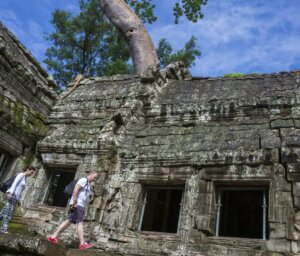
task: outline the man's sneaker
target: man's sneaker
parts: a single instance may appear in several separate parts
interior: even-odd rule
[[[59,243],[57,242],[59,241],[55,238],[52,238],[50,235],[47,239],[50,243],[55,244]]]
[[[79,248],[81,250],[85,250],[90,248],[94,246],[92,244],[84,243],[80,245]]]
[[[0,233],[8,234],[9,232],[8,231],[0,230]]]

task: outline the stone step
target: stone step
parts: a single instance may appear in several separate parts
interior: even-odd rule
[[[24,235],[17,233],[10,233],[6,234],[0,233],[0,255],[32,255],[55,256],[121,256],[120,254],[90,249],[85,250],[71,249],[62,243],[56,244],[52,244],[44,238],[38,236],[34,236]]]
[[[9,224],[9,231],[13,233],[19,233],[26,234],[27,227],[27,223],[23,217],[20,211],[18,210],[16,210]]]
[[[54,245],[50,243],[45,239],[37,237],[23,236],[19,234],[6,234],[0,233],[0,252],[5,254],[22,255],[32,255],[55,256],[65,256],[67,252],[67,247],[62,244]]]
[[[25,225],[26,223],[26,222],[22,216],[20,216],[14,215],[11,220],[11,222],[17,223]]]
[[[121,256],[121,254],[113,253],[109,252],[105,252],[97,250],[90,249],[84,250],[73,249],[69,249],[67,253],[67,256]]]

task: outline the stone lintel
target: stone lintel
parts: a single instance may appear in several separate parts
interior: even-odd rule
[[[187,179],[192,175],[194,174],[195,170],[189,166],[184,166],[176,167],[172,166],[167,167],[159,166],[153,166],[155,167],[146,168],[142,168],[137,171],[137,175],[140,182],[145,183],[153,184],[156,183],[166,183],[171,184],[171,183],[175,185],[178,184],[184,184],[186,180]]]
[[[132,153],[123,156],[122,161],[125,164],[130,164],[133,166],[147,167],[158,166],[195,166],[202,167],[206,166],[235,165],[243,165],[255,166],[263,164],[268,165],[276,163],[279,163],[279,153],[277,147],[272,149],[268,149],[248,150],[243,149],[235,150],[223,150],[205,151],[191,152],[183,154],[178,152],[170,153],[152,153],[135,155]]]
[[[50,153],[43,153],[41,154],[43,163],[45,166],[54,167],[58,166],[62,167],[75,167],[79,165],[82,161],[82,156],[75,154],[68,154]]]
[[[42,141],[38,142],[37,146],[37,150],[41,153],[49,153],[53,152],[57,153],[80,154],[87,154],[91,153],[106,154],[110,149],[110,147],[101,146],[100,150],[100,145],[99,141],[98,141],[91,143],[86,142],[82,143],[79,141],[75,140],[73,141],[66,141],[68,142],[60,141],[48,142]]]
[[[213,180],[216,182],[219,180],[226,180],[228,183],[228,180],[248,181],[255,180],[255,184],[256,183],[260,180],[263,182],[272,180],[274,174],[272,166],[268,166],[262,165],[254,167],[243,165],[231,165],[233,166],[213,167],[209,167],[202,169],[204,170],[204,174],[203,179],[206,180]]]

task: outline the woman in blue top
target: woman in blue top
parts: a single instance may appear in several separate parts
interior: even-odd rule
[[[8,225],[13,215],[17,203],[20,199],[22,193],[25,187],[26,183],[26,177],[30,176],[34,173],[35,169],[34,167],[30,166],[26,168],[24,172],[18,174],[14,180],[13,184],[11,186],[7,191],[5,195],[6,195],[6,201],[4,206],[0,212],[0,220],[2,220],[2,224],[0,226],[0,232],[7,233],[8,227]]]

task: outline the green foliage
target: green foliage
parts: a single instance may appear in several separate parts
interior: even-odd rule
[[[128,63],[128,61],[130,58],[130,53],[127,44],[121,35],[116,28],[112,27],[109,33],[105,39],[105,47],[101,50],[102,65],[98,66],[97,73],[100,76],[107,75],[109,76],[119,74],[126,74],[133,73],[133,66]]]
[[[78,74],[82,74],[85,76],[92,76],[108,74],[127,73],[131,70],[127,63],[130,57],[129,51],[125,41],[118,32],[110,23],[104,15],[100,7],[98,0],[79,0],[80,6],[80,13],[76,16],[72,16],[70,12],[59,10],[53,11],[52,23],[54,27],[54,32],[46,36],[47,40],[51,41],[53,45],[47,49],[45,62],[48,68],[53,74],[54,78],[60,86],[64,86]]]
[[[229,78],[240,77],[244,77],[245,75],[246,74],[238,73],[228,73],[230,74],[225,74],[224,77]]]
[[[103,75],[110,76],[111,76],[119,74],[129,74],[133,73],[133,66],[127,63],[120,59],[117,59],[111,62],[106,65],[104,70]]]
[[[80,11],[78,15],[72,15],[70,12],[58,9],[53,12],[51,22],[55,30],[45,38],[53,44],[46,50],[44,62],[56,81],[60,85],[59,91],[78,74],[82,74],[87,77],[92,76],[98,76],[133,73],[133,66],[129,63],[130,55],[127,44],[118,30],[115,29],[102,12],[100,5],[99,0],[79,0]],[[184,48],[174,54],[170,44],[164,39],[161,40],[157,50],[162,67],[177,60],[182,60],[188,68],[195,64],[194,63],[196,56],[200,56],[200,51],[196,49],[196,38],[192,37],[186,44]],[[177,24],[179,17],[184,15],[190,20],[195,22],[203,17],[201,10],[201,6],[206,4],[207,0],[180,0],[174,8],[175,21]],[[151,0],[124,0],[132,8],[144,23],[151,23],[155,22],[157,18],[154,14],[155,5],[151,4]]]
[[[196,57],[201,55],[201,53],[196,47],[196,43],[197,39],[193,36],[192,36],[189,41],[185,44],[184,48],[180,50],[175,53],[171,53],[173,52],[173,50],[171,46],[167,41],[166,39],[161,39],[159,42],[158,48],[157,49],[157,53],[161,66],[164,67],[169,64],[176,61],[183,61],[186,67],[191,67],[195,65],[195,61]]]
[[[150,4],[151,0],[125,0],[126,3],[133,9],[134,9],[135,13],[139,16],[142,21],[142,22],[151,24],[157,20],[157,17],[155,16],[153,11],[155,7],[155,5]]]
[[[202,18],[203,18],[203,14],[201,9],[202,5],[206,5],[208,0],[178,0],[174,7],[173,8],[173,14],[175,18],[175,23],[177,24],[178,23],[181,16],[185,16],[189,21],[196,22]],[[124,1],[130,5],[135,11],[136,13],[141,19],[144,23],[149,23],[151,24],[157,20],[157,18],[154,14],[154,10],[155,6],[154,4],[151,4],[151,0],[126,0]]]
[[[201,11],[201,7],[202,5],[206,5],[207,1],[208,0],[181,0],[176,3],[173,9],[173,13],[175,17],[175,21],[176,25],[179,21],[179,18],[182,16],[186,16],[186,17],[189,21],[196,22],[200,19],[203,18],[203,14]]]
[[[257,76],[261,75],[261,73],[258,73],[254,72],[249,74],[237,73],[232,73],[226,74],[223,76],[229,78],[232,77],[243,77],[248,75]]]

